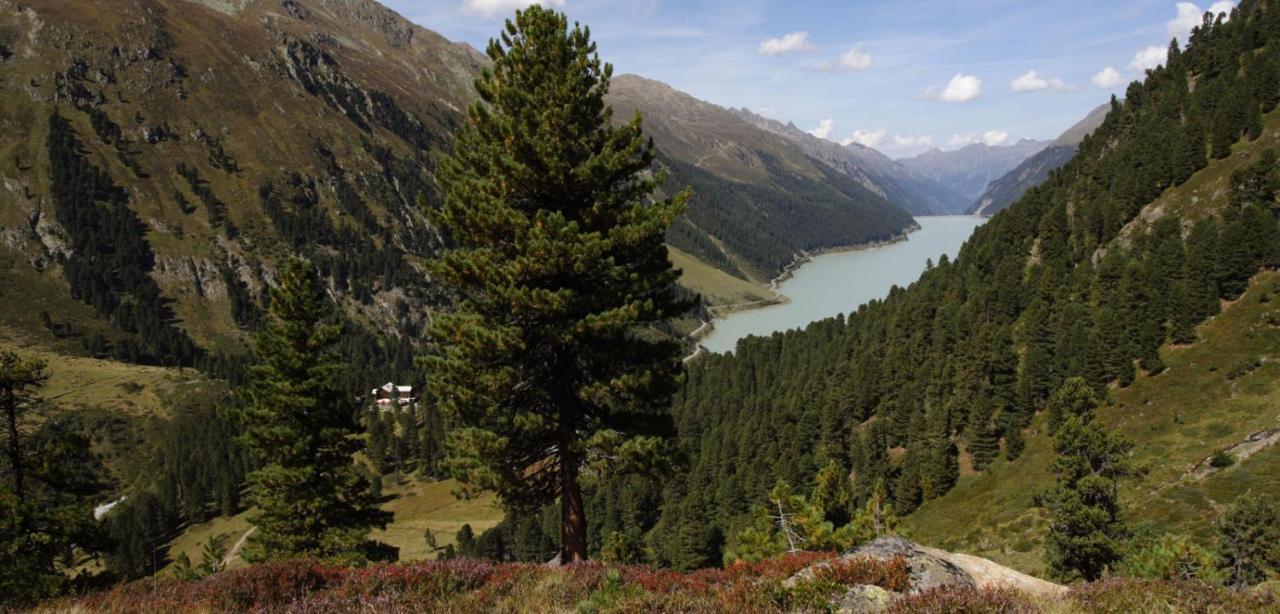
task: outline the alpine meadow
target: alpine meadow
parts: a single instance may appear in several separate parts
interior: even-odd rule
[[[637,2],[614,0],[296,0],[0,0],[0,610],[52,612],[1280,612],[1280,1],[1039,3]]]

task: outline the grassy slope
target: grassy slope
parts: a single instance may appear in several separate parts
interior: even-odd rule
[[[1200,342],[1190,347],[1164,348],[1161,355],[1170,368],[1154,379],[1141,374],[1130,388],[1111,391],[1112,404],[1098,413],[1108,425],[1120,429],[1135,442],[1135,457],[1150,466],[1150,474],[1125,489],[1124,496],[1132,521],[1189,534],[1208,544],[1214,509],[1250,488],[1280,497],[1280,447],[1271,447],[1240,463],[1199,481],[1183,477],[1188,467],[1262,429],[1280,426],[1280,390],[1272,389],[1280,374],[1280,330],[1265,323],[1269,315],[1280,315],[1280,301],[1261,302],[1264,295],[1273,299],[1280,283],[1280,274],[1272,272],[1257,276],[1244,298],[1225,306],[1224,313],[1199,327]],[[1016,463],[997,462],[986,474],[963,476],[954,491],[925,505],[904,522],[908,534],[925,543],[984,556],[1033,574],[1044,574],[1043,543],[1046,519],[1031,504],[1034,493],[1053,483],[1048,468],[1052,446],[1038,419],[1027,441],[1027,452]],[[1212,213],[1226,204],[1230,173],[1253,162],[1263,149],[1280,143],[1280,113],[1266,117],[1266,134],[1256,142],[1238,144],[1231,158],[1219,160],[1151,203],[1120,240],[1165,214],[1176,213],[1191,219]],[[1232,383],[1225,375],[1242,362],[1263,358],[1263,367]]]
[[[681,285],[702,295],[709,305],[716,306],[755,302],[769,298],[774,294],[766,288],[731,275],[673,247],[669,247],[670,261],[683,272],[679,281]]]
[[[424,536],[427,528],[435,533],[440,547],[454,543],[456,534],[463,524],[470,524],[477,535],[499,523],[503,516],[494,496],[488,495],[469,500],[459,500],[452,494],[458,484],[453,480],[426,482],[410,480],[403,484],[387,487],[384,493],[390,498],[383,508],[395,513],[394,521],[383,531],[374,531],[373,538],[400,548],[400,561],[430,559],[436,555],[427,547]],[[216,518],[208,522],[193,525],[171,542],[168,552],[170,562],[184,552],[194,563],[200,561],[203,544],[211,537],[222,536],[229,551],[252,528],[248,520],[249,512],[243,512],[235,516]],[[239,556],[230,556],[229,568],[245,567],[245,562]]]

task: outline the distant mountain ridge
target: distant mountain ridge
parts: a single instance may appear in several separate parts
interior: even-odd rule
[[[790,123],[784,123],[764,117],[744,108],[731,110],[746,121],[762,129],[789,139],[805,152],[853,178],[865,187],[915,215],[939,215],[965,212],[969,201],[964,196],[869,147],[855,143],[845,146],[814,136]]]
[[[23,290],[0,293],[0,326],[48,340],[49,333],[35,315],[47,310],[75,330],[50,342],[62,351],[111,355],[131,361],[192,364],[205,353],[241,353],[282,257],[301,253],[317,263],[346,315],[398,343],[417,338],[440,294],[419,266],[443,245],[427,213],[440,202],[434,172],[475,97],[472,83],[489,60],[469,45],[450,41],[372,0],[147,0],[88,4],[74,0],[0,1],[0,154],[12,162],[0,168],[0,280]],[[694,186],[690,211],[667,236],[671,245],[731,275],[764,284],[802,252],[890,238],[911,227],[911,214],[804,152],[793,142],[748,124],[729,112],[654,82],[619,76],[610,98],[620,122],[639,109],[675,188]],[[112,244],[128,245],[139,257],[119,257],[93,236],[109,223],[119,230]],[[142,328],[123,314],[133,304],[148,305]],[[84,178],[83,183],[56,189],[56,172]],[[73,213],[82,209],[102,214],[91,223]],[[117,279],[99,289],[94,277]]]
[[[667,84],[634,75],[615,76],[608,99],[619,122],[629,119],[636,110],[642,113],[645,131],[655,140],[661,162],[670,173],[668,186],[694,188],[689,214],[678,222],[669,235],[670,244],[740,278],[763,283],[780,273],[799,253],[884,240],[900,235],[913,225],[912,217],[898,202],[842,173],[789,138],[757,127],[732,110],[698,99]]]
[[[971,206],[966,212],[977,215],[990,216],[1006,208],[1031,188],[1044,182],[1052,171],[1066,164],[1076,153],[1079,143],[1102,123],[1110,109],[1110,104],[1103,104],[1093,109],[1086,117],[1069,128],[1046,148],[1027,159],[1006,174],[988,184],[982,195]]]
[[[946,151],[938,149],[933,149],[919,155],[899,160],[901,164],[924,176],[934,180],[960,194],[971,203],[979,197],[990,182],[1002,176],[1022,162],[1050,145],[1049,141],[1023,139],[1009,145],[992,146],[984,143],[970,144],[959,149]]]

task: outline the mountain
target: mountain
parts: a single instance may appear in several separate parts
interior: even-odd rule
[[[970,214],[990,216],[1007,207],[1018,199],[1029,189],[1044,182],[1052,171],[1066,164],[1075,154],[1081,141],[1101,124],[1110,108],[1107,103],[1094,109],[1083,119],[1075,124],[1041,151],[1032,156],[1004,175],[988,184],[982,195],[968,210]]]
[[[735,276],[763,283],[780,273],[799,253],[882,240],[901,234],[912,225],[911,216],[892,200],[835,170],[788,139],[748,123],[732,110],[697,99],[664,83],[625,74],[613,80],[609,100],[619,121],[638,111],[643,115],[646,132],[655,140],[661,162],[669,172],[669,185],[693,187],[691,212],[672,229],[670,244]]]
[[[762,129],[787,138],[809,155],[853,178],[863,186],[915,215],[938,215],[964,212],[968,202],[966,198],[930,178],[924,176],[891,159],[874,149],[855,143],[844,146],[814,136],[789,123],[785,124],[758,115],[744,108],[734,111],[744,120]]]
[[[980,196],[990,181],[1000,177],[1025,160],[1048,146],[1051,142],[1023,139],[1009,145],[993,146],[982,143],[971,144],[955,150],[946,151],[933,149],[916,156],[899,160],[906,167],[945,186],[964,197],[971,203]]]
[[[347,315],[367,334],[351,348],[382,347],[383,357],[411,371],[411,348],[441,296],[419,266],[442,244],[427,216],[440,199],[433,173],[475,97],[472,82],[489,60],[471,47],[450,41],[371,0],[146,0],[87,4],[74,0],[0,1],[0,153],[8,162],[0,168],[0,327],[59,350],[154,364],[198,364],[241,353],[282,257],[301,253],[317,263]],[[696,190],[688,215],[670,234],[670,244],[724,274],[764,284],[802,252],[889,238],[910,228],[911,215],[776,136],[747,124],[731,113],[652,82],[621,76],[612,98],[620,119],[642,110],[675,188],[691,184]]]
[[[659,561],[683,568],[704,565],[756,538],[744,531],[783,479],[799,494],[832,498],[830,475],[852,476],[851,509],[890,502],[906,533],[932,545],[979,555],[1033,574],[1045,572],[1051,540],[1064,538],[1035,496],[1054,486],[1055,451],[1080,442],[1051,437],[1062,402],[1049,400],[1061,391],[1081,391],[1086,418],[1133,441],[1132,459],[1148,471],[1119,483],[1119,516],[1140,537],[1130,545],[1139,550],[1161,536],[1184,538],[1202,549],[1216,548],[1215,515],[1250,490],[1273,501],[1280,495],[1280,394],[1276,356],[1280,349],[1280,274],[1280,172],[1275,164],[1280,137],[1280,9],[1275,2],[1241,2],[1230,19],[1207,24],[1116,102],[1071,160],[973,233],[955,259],[943,258],[910,285],[841,316],[811,323],[805,329],[742,339],[733,354],[709,354],[690,362],[689,383],[673,410],[690,467],[676,478],[650,483],[648,493],[662,498],[661,513],[648,516],[645,540]],[[616,482],[588,514],[617,514],[616,497],[642,497],[637,481]]]

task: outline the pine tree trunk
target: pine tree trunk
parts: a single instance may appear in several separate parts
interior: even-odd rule
[[[565,564],[587,560],[587,526],[581,490],[578,481],[578,460],[572,426],[567,420],[562,420],[560,471],[561,525],[562,538],[561,542],[560,563]]]

